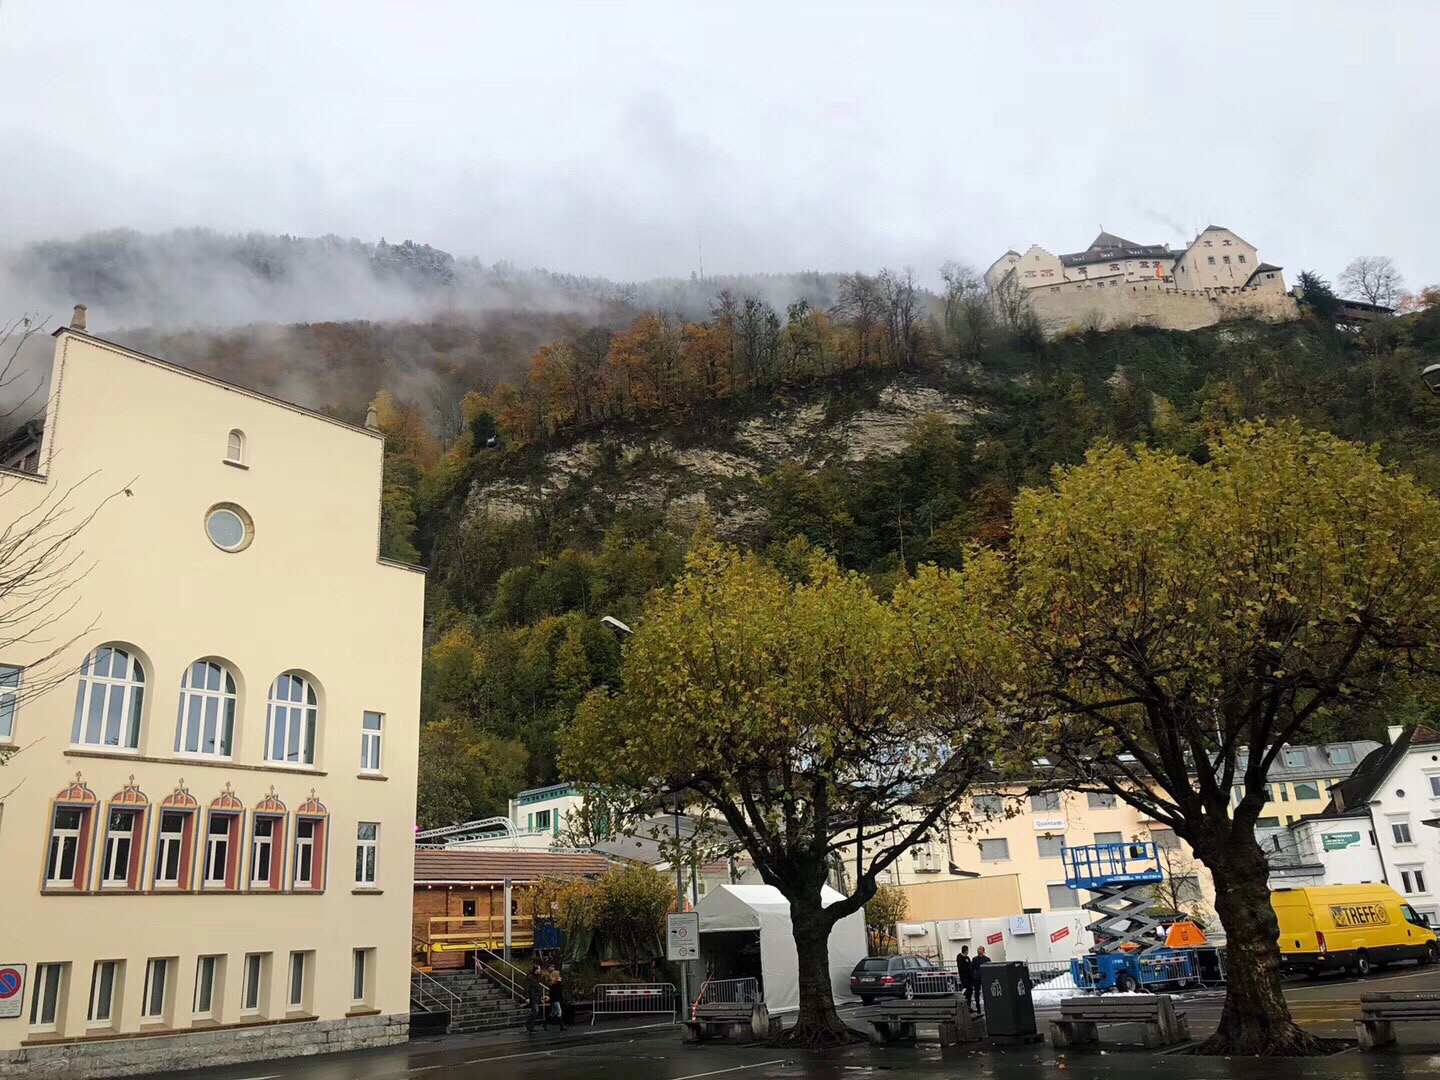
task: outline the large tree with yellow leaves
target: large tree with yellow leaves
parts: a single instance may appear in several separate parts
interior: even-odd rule
[[[1030,746],[1090,785],[1109,790],[1187,841],[1217,882],[1216,908],[1228,936],[1228,987],[1221,1023],[1208,1049],[1235,1054],[1293,1054],[1318,1050],[1316,1042],[1293,1023],[1281,990],[1277,923],[1269,902],[1267,864],[1254,830],[1267,796],[1267,774],[1286,744],[1323,734],[1332,716],[1361,702],[1380,704],[1404,682],[1433,671],[1440,632],[1440,502],[1405,475],[1381,464],[1373,450],[1289,423],[1239,425],[1212,438],[1204,463],[1157,450],[1094,449],[1081,466],[1057,470],[1050,488],[1026,491],[1015,502],[1013,539],[1007,552],[976,555],[961,573],[925,570],[916,584],[942,624],[948,610],[1004,628],[1010,687],[995,705],[1007,712]]]
[[[983,627],[955,619],[944,642],[930,633],[923,606],[915,609],[905,588],[890,601],[879,600],[861,576],[842,572],[826,557],[802,560],[798,581],[753,556],[703,541],[689,555],[684,576],[648,602],[623,657],[621,690],[592,693],[562,736],[561,767],[566,775],[647,798],[678,799],[724,818],[766,881],[789,901],[799,965],[800,1008],[797,1025],[785,1036],[794,1045],[828,1045],[854,1037],[835,1012],[828,956],[829,935],[836,921],[862,908],[876,893],[878,875],[936,823],[990,754],[983,719],[960,731],[937,709],[932,673],[945,673],[953,701],[968,672],[994,668],[975,659],[989,638]],[[841,860],[854,867],[852,895],[826,906],[821,891]]]

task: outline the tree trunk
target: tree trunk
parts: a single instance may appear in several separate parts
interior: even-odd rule
[[[792,932],[796,948],[798,965],[799,1010],[795,1026],[786,1031],[778,1042],[788,1046],[810,1048],[831,1047],[861,1040],[860,1036],[845,1025],[836,1011],[830,973],[828,939],[834,922],[825,916],[818,889],[814,897],[801,902],[791,901]]]
[[[1226,972],[1226,996],[1218,1029],[1201,1047],[1203,1053],[1260,1056],[1298,1056],[1328,1052],[1326,1041],[1309,1034],[1294,1023],[1282,992],[1278,924],[1269,900],[1268,863],[1252,833],[1197,852],[1217,882],[1216,909],[1227,935]]]

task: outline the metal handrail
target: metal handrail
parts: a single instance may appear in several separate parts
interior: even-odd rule
[[[463,1003],[461,996],[447,988],[437,980],[425,973],[412,968],[411,995],[412,1002],[418,1001],[422,1005],[431,1004],[448,1011]],[[428,994],[433,1000],[427,1003],[424,998]],[[450,1003],[446,1003],[444,998],[448,998]]]
[[[488,978],[502,989],[508,991],[514,1000],[521,1003],[528,1003],[528,996],[524,990],[523,982],[505,969],[521,974],[522,969],[502,958],[489,954],[488,963],[481,951],[477,951],[474,960],[475,972]]]

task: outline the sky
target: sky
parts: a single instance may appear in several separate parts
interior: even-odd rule
[[[457,254],[626,280],[718,272],[873,269],[911,265],[927,282],[952,257],[984,267],[1010,247],[1082,250],[1102,227],[1140,243],[1180,243],[1211,222],[1232,228],[1293,277],[1305,267],[1335,278],[1355,254],[1390,254],[1412,288],[1440,280],[1440,71],[1440,1],[1108,3],[957,0],[945,3],[539,2],[468,0],[248,0],[244,4],[154,0],[0,0],[0,246],[121,226],[149,231],[189,226],[428,242]]]

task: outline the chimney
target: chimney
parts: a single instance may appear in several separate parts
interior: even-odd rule
[[[1404,732],[1403,726],[1397,725],[1392,725],[1387,728],[1388,741],[1391,745],[1395,744]]]
[[[373,431],[379,431],[378,417],[376,411],[372,405],[367,411],[365,419],[365,427]]]
[[[86,331],[86,305],[77,303],[74,307],[70,328],[81,331]]]

